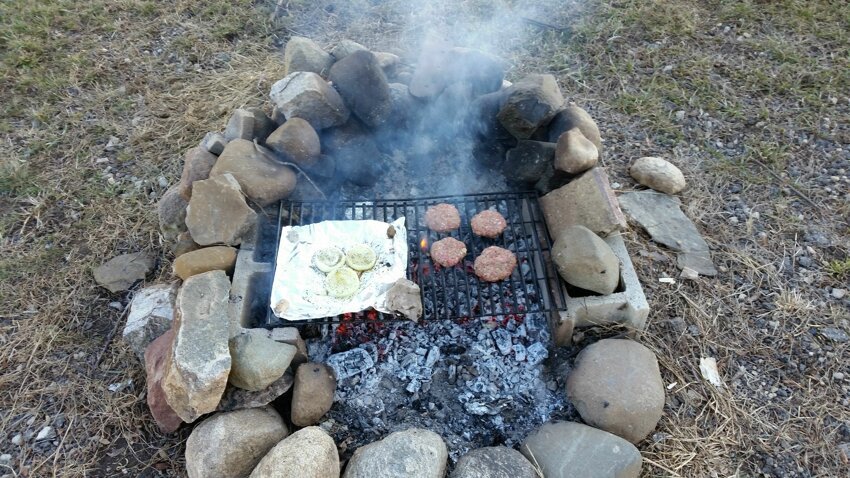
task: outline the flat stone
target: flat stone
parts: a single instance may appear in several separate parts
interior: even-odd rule
[[[245,390],[229,384],[226,388],[218,405],[217,411],[230,411],[264,406],[269,404],[292,388],[294,381],[293,375],[287,372],[282,376],[264,389],[259,391],[253,391]]]
[[[629,173],[638,183],[664,193],[671,194],[675,194],[686,188],[686,182],[681,170],[671,163],[662,158],[654,157],[642,157],[635,161],[630,168]]]
[[[582,134],[596,146],[599,155],[601,156],[603,151],[600,132],[598,127],[593,119],[585,110],[578,106],[574,102],[570,102],[567,107],[558,112],[552,120],[548,127],[548,140],[552,142],[557,142],[559,138],[564,132],[577,128],[581,131]]]
[[[546,222],[553,239],[557,239],[557,235],[567,227],[573,225],[582,225],[602,237],[626,227],[625,219],[620,209],[617,199],[610,187],[608,176],[604,169],[600,167],[595,167],[563,186],[541,197],[540,202]]]
[[[224,271],[211,271],[188,278],[178,293],[174,329],[176,333],[171,361],[162,384],[169,404],[183,421],[192,422],[202,415],[215,410],[224,391],[231,365],[231,358],[228,346],[229,326],[227,312],[230,283]]]
[[[140,252],[118,255],[93,270],[93,275],[96,282],[101,286],[114,293],[127,290],[139,281],[144,280],[147,274],[153,270],[155,262],[153,256],[146,252]]]
[[[191,197],[192,185],[195,181],[208,179],[210,173],[218,157],[200,146],[189,149],[184,156],[184,163],[179,186],[181,196],[188,201]]]
[[[160,199],[157,206],[160,231],[165,240],[169,242],[175,241],[178,235],[187,231],[186,220],[186,209],[188,205],[188,200],[181,193],[181,189],[179,183],[169,188]]]
[[[281,327],[268,330],[266,329],[251,329],[265,331],[268,335],[274,341],[291,345],[296,348],[296,353],[292,361],[292,366],[296,367],[303,363],[309,361],[306,345],[300,334],[299,330],[295,327]]]
[[[716,276],[717,271],[710,259],[709,246],[699,232],[694,224],[680,209],[680,200],[673,196],[651,192],[631,192],[620,194],[619,199],[624,211],[648,233],[653,241],[660,243],[675,251],[683,253],[684,257],[680,256],[677,262],[680,268],[688,267],[705,276]]]
[[[339,42],[331,49],[330,53],[337,62],[358,51],[370,51],[366,47],[359,43],[348,39],[344,39]]]
[[[317,162],[321,153],[320,139],[317,133],[307,121],[300,118],[291,118],[272,133],[266,140],[266,145],[281,156],[285,161],[294,163],[302,167],[308,168]]]
[[[315,425],[329,411],[333,403],[336,386],[336,380],[332,369],[325,364],[312,362],[301,364],[296,371],[291,410],[291,419],[293,424],[300,427]]]
[[[266,454],[251,474],[249,478],[338,478],[340,474],[340,466],[339,457],[336,446],[332,438],[319,427],[312,426],[299,430],[280,442]]]
[[[239,184],[232,174],[214,175],[209,179],[195,182],[193,186],[193,194],[187,209],[186,223],[194,241],[200,245],[209,245],[218,244],[237,245],[241,243],[243,237],[256,221],[256,214],[247,204]]]
[[[588,346],[578,355],[574,368],[567,378],[567,395],[583,419],[588,424],[619,436],[633,443],[638,443],[653,432],[662,415],[665,399],[665,391],[656,357],[648,348],[635,341],[623,339],[604,339]]]
[[[594,233],[582,225],[572,225],[558,232],[558,238],[552,246],[552,257],[562,278],[568,283],[576,287],[604,295],[613,293],[619,284],[620,278],[620,264],[619,260],[610,247]]]
[[[556,115],[563,105],[564,99],[558,86],[555,77],[551,75],[532,74],[515,83],[505,91],[505,101],[497,116],[502,126],[518,139],[528,139],[542,126],[546,124]]]
[[[335,60],[317,44],[313,41],[307,38],[298,36],[294,36],[289,39],[284,49],[284,71],[286,75],[296,72],[312,72],[318,74],[325,74],[329,69]]]
[[[228,275],[232,274],[234,266],[236,261],[237,249],[227,246],[213,246],[196,250],[182,255],[175,260],[173,265],[174,273],[184,280],[194,275],[214,270],[220,270],[225,271]]]
[[[399,313],[403,315],[411,321],[418,322],[423,313],[423,307],[420,287],[415,283],[407,279],[399,279],[393,285],[387,293],[386,305],[389,310]]]
[[[250,141],[238,139],[228,143],[211,172],[211,177],[230,174],[236,179],[247,197],[260,206],[266,206],[289,196],[296,187],[296,176],[292,169],[276,160],[270,151]]]
[[[539,478],[537,471],[533,465],[519,452],[513,449],[502,446],[481,448],[470,451],[459,459],[450,478]]]
[[[203,139],[200,146],[216,156],[222,153],[228,141],[223,134],[215,132],[208,132]]]
[[[505,162],[503,163],[502,168],[509,180],[526,183],[535,183],[545,174],[547,166],[551,164],[554,158],[557,144],[527,140],[520,140],[515,148],[508,150]]]
[[[535,464],[546,478],[637,478],[640,473],[642,462],[641,454],[634,445],[616,435],[581,424],[572,422],[546,423],[530,434],[522,444],[520,450],[531,463]]]
[[[415,478],[444,478],[448,456],[446,446],[443,440],[438,434],[425,429],[411,428],[406,430],[392,433],[381,440],[358,448],[349,461],[344,474],[344,478],[368,478],[393,476]]]
[[[335,63],[330,69],[329,78],[338,91],[351,112],[366,125],[373,128],[383,124],[388,118],[392,108],[392,101],[388,81],[375,55],[368,51],[361,50],[352,53]]]
[[[295,347],[291,345],[277,342],[269,338],[266,334],[247,331],[230,339],[229,346],[232,359],[232,364],[229,381],[233,386],[252,391],[261,391],[282,376],[290,365],[297,351]]]
[[[179,285],[178,281],[166,284],[160,284],[145,288],[135,293],[131,302],[126,324],[123,331],[123,339],[140,360],[144,361],[145,350],[151,342],[165,333],[171,328],[174,316],[174,308]]]
[[[824,327],[818,330],[820,335],[836,343],[842,343],[846,342],[850,340],[850,336],[843,330],[839,328],[835,327]]]
[[[288,435],[288,430],[282,418],[272,407],[248,409],[216,414],[206,419],[193,429],[186,443],[186,470],[189,478],[222,478],[247,477],[267,452]]]
[[[585,137],[579,128],[574,128],[565,132],[558,138],[554,167],[569,174],[578,174],[591,168],[597,164],[599,156],[598,150],[594,143]]]
[[[175,333],[175,329],[170,329],[149,344],[144,351],[144,360],[146,375],[146,401],[153,417],[161,431],[168,434],[178,430],[183,421],[168,403],[166,395],[162,385],[166,373],[170,366]]]
[[[270,96],[272,103],[288,118],[299,117],[309,122],[316,131],[344,124],[350,116],[350,112],[337,91],[328,85],[326,81],[317,74],[308,72],[296,72],[290,74],[272,85]]]

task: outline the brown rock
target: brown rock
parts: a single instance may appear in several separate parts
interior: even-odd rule
[[[179,234],[187,230],[186,221],[186,209],[188,205],[188,200],[181,195],[180,188],[180,184],[173,186],[166,191],[158,203],[158,215],[161,233],[166,241],[170,242],[175,240]]]
[[[572,174],[577,174],[587,170],[596,165],[599,157],[598,151],[595,145],[581,133],[580,128],[574,128],[565,132],[558,138],[554,164],[556,169]]]
[[[291,413],[292,423],[298,426],[309,426],[317,423],[331,408],[336,388],[336,380],[332,369],[324,364],[312,362],[300,365],[296,372],[292,402]]]
[[[563,105],[564,99],[553,75],[532,74],[515,83],[504,91],[505,99],[497,117],[502,126],[518,139],[529,139],[537,129],[549,122]]]
[[[319,74],[325,74],[333,63],[333,58],[318,45],[313,41],[307,38],[293,35],[287,43],[284,49],[284,70],[286,75],[296,72],[313,72]]]
[[[339,61],[351,54],[360,51],[368,51],[368,48],[358,43],[348,39],[343,39],[331,49],[330,53],[336,61]]]
[[[192,184],[196,181],[207,179],[218,157],[200,146],[199,146],[189,149],[184,156],[184,165],[179,185],[180,195],[188,201],[191,197]]]
[[[559,273],[566,282],[576,287],[605,295],[613,293],[619,284],[620,274],[619,275],[620,262],[609,245],[590,230],[580,225],[572,225],[560,231],[557,238],[552,247],[552,259],[555,263]]]
[[[275,130],[266,140],[266,145],[279,154],[286,160],[304,167],[310,167],[318,161],[321,151],[319,136],[308,122],[300,118],[292,118]]]
[[[577,358],[576,363],[567,380],[567,395],[586,423],[619,436],[633,443],[641,441],[653,431],[662,415],[665,399],[664,387],[656,357],[648,348],[632,340],[618,339],[604,339],[585,348]]]
[[[541,197],[540,202],[548,228],[554,239],[567,227],[573,225],[581,225],[603,237],[626,226],[625,219],[616,198],[611,190],[607,174],[602,167],[594,167],[569,183]]]
[[[241,243],[243,237],[256,221],[256,214],[246,203],[239,184],[231,174],[215,175],[209,179],[195,182],[193,189],[193,194],[188,207],[186,222],[193,239],[200,245],[222,244],[237,245]]]
[[[174,433],[183,422],[168,403],[162,385],[163,380],[171,359],[171,352],[175,334],[174,329],[170,329],[148,345],[144,353],[144,360],[146,373],[147,395],[147,404],[158,426],[163,433]]]
[[[232,366],[229,378],[229,382],[233,385],[246,390],[255,391],[261,391],[280,378],[291,364],[297,350],[294,346],[274,341],[265,334],[247,330],[242,333],[231,338],[229,344],[230,354],[232,358]]]
[[[296,367],[303,363],[309,361],[306,344],[300,335],[299,330],[295,327],[283,327],[281,328],[275,328],[267,331],[268,337],[277,342],[288,344],[296,347],[296,353],[292,360],[292,366]],[[251,329],[254,330],[267,330],[265,329]]]
[[[264,406],[270,403],[291,389],[294,382],[294,378],[292,374],[288,372],[264,389],[259,391],[250,391],[228,384],[216,410],[219,411],[230,411],[249,408],[254,408]]]
[[[568,106],[559,112],[552,120],[549,126],[548,136],[549,141],[556,142],[563,133],[577,127],[587,139],[594,143],[600,156],[601,156],[603,151],[600,132],[598,127],[595,122],[588,113],[571,101]]]
[[[101,286],[113,293],[129,289],[137,282],[144,279],[154,266],[154,258],[146,252],[135,252],[137,253],[124,254],[114,257],[100,266],[94,269],[93,274],[95,281]]]
[[[249,478],[338,478],[340,474],[340,466],[338,453],[333,439],[319,427],[306,427],[294,433],[280,442],[270,451],[263,458],[251,474]]]
[[[238,182],[245,194],[253,201],[263,207],[286,197],[295,189],[296,177],[292,169],[275,160],[269,151],[249,141],[237,139],[228,143],[211,172],[212,177],[230,173]]]
[[[186,253],[199,249],[200,247],[192,238],[190,233],[186,230],[178,235],[175,243],[172,248],[172,252],[176,258],[177,258]]]
[[[237,249],[226,246],[213,246],[196,250],[182,255],[175,260],[173,267],[175,275],[184,280],[191,276],[213,270],[224,270],[228,275],[232,274],[236,259]]]
[[[667,194],[675,194],[683,190],[686,186],[686,182],[681,170],[671,163],[661,158],[655,157],[641,157],[630,168],[630,175],[638,182],[643,185]]]

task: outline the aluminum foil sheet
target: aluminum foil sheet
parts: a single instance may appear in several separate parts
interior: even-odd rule
[[[288,226],[282,228],[275,272],[271,290],[270,305],[276,316],[285,320],[301,320],[330,317],[346,313],[360,312],[371,307],[381,312],[390,313],[386,306],[387,292],[397,280],[406,277],[408,254],[407,232],[405,226],[405,218],[401,217],[390,223],[372,220],[356,220],[326,221],[303,226]],[[351,247],[365,243],[376,252],[377,262],[373,268],[360,274],[360,288],[354,295],[344,298],[330,297],[325,288],[326,275],[313,265],[313,257],[316,252],[326,247],[334,246],[346,251]],[[388,237],[388,230],[391,225],[395,232],[392,238]]]

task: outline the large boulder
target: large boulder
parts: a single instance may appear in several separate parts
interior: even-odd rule
[[[144,351],[144,362],[146,374],[146,401],[153,417],[159,428],[164,433],[172,433],[177,430],[183,421],[168,403],[165,391],[163,390],[162,383],[170,366],[175,333],[175,329],[170,329],[149,344]]]
[[[302,167],[309,168],[318,162],[321,152],[320,137],[308,122],[300,118],[291,118],[272,133],[266,140],[266,145],[281,156],[284,160],[294,163]]]
[[[558,138],[554,166],[558,170],[571,174],[578,174],[594,167],[597,163],[599,156],[598,150],[594,143],[585,137],[579,128],[574,128],[565,132]]]
[[[195,181],[207,179],[218,157],[214,154],[199,146],[187,150],[184,156],[184,163],[179,185],[180,194],[187,202],[191,197],[192,185]]]
[[[268,451],[287,436],[288,430],[282,418],[272,407],[266,407],[247,409],[217,414],[205,420],[193,429],[186,443],[186,470],[189,478],[247,478],[259,462]]]
[[[329,411],[332,405],[336,388],[336,381],[333,370],[324,364],[314,362],[301,364],[296,371],[291,410],[291,419],[293,424],[303,427],[315,424]]]
[[[641,441],[653,431],[662,415],[665,399],[664,387],[656,357],[648,348],[632,340],[620,339],[604,339],[585,348],[576,359],[576,363],[567,380],[567,395],[586,423],[619,436],[633,443]]]
[[[193,194],[188,207],[186,221],[190,233],[194,241],[201,245],[211,245],[216,244],[239,245],[248,231],[256,221],[256,214],[247,204],[239,184],[232,174],[214,175],[209,179],[195,182],[193,189]]]
[[[286,75],[296,72],[311,72],[319,74],[326,74],[333,63],[334,59],[317,44],[313,41],[307,38],[298,36],[294,36],[289,39],[284,49],[284,71]]]
[[[352,53],[335,63],[330,70],[329,78],[342,97],[351,112],[366,125],[370,127],[376,127],[384,123],[388,118],[392,108],[392,100],[388,81],[375,55],[368,51],[361,50]]]
[[[450,478],[539,478],[537,471],[533,465],[519,452],[513,449],[502,446],[479,448],[471,451],[459,458]]]
[[[119,255],[111,259],[93,270],[93,275],[96,282],[101,286],[114,293],[127,290],[137,282],[145,279],[146,275],[153,270],[155,262],[154,257],[146,251]]]
[[[237,139],[228,143],[211,172],[211,177],[227,174],[231,174],[238,182],[245,194],[254,202],[261,206],[265,206],[278,201],[290,195],[296,186],[296,176],[292,169],[275,160],[272,153],[266,149],[250,141]]]
[[[338,478],[340,474],[340,465],[338,453],[333,439],[319,427],[307,427],[298,431],[281,441],[270,450],[252,472],[249,478]]]
[[[568,283],[579,288],[605,295],[613,293],[619,284],[619,273],[620,263],[610,246],[592,231],[581,225],[572,225],[559,232],[558,236],[552,247],[552,257],[562,278]]]
[[[394,476],[412,478],[444,478],[448,455],[445,443],[438,434],[424,429],[411,428],[403,431],[392,433],[381,440],[358,448],[349,461],[344,474],[344,478],[369,478]]]
[[[638,183],[664,193],[671,194],[675,194],[683,190],[686,186],[686,182],[683,174],[679,168],[662,158],[654,157],[642,157],[635,161],[630,168],[629,173]]]
[[[227,311],[230,283],[224,271],[212,271],[190,277],[185,281],[177,297],[174,328],[175,336],[170,363],[162,384],[168,403],[183,421],[192,422],[202,415],[215,410],[224,391],[231,366],[230,352],[228,348],[229,322]]]
[[[175,241],[180,234],[187,231],[186,220],[186,209],[189,203],[188,199],[181,194],[181,185],[177,184],[168,189],[160,199],[157,206],[160,231],[165,240],[169,242]]]
[[[179,277],[184,280],[194,275],[214,270],[222,270],[231,275],[236,261],[237,249],[227,246],[213,246],[199,249],[183,254],[176,258],[173,265],[174,273]]]
[[[502,126],[518,139],[529,139],[537,129],[546,124],[551,120],[563,105],[564,99],[553,75],[547,75],[532,74],[517,82],[505,90],[505,100],[497,116]]]
[[[282,376],[290,365],[297,351],[296,347],[288,344],[276,342],[263,333],[246,331],[230,339],[229,346],[232,359],[232,364],[229,381],[234,386],[251,391],[260,391],[266,388]]]
[[[299,117],[306,120],[317,130],[323,129],[344,124],[350,116],[350,112],[337,91],[328,85],[326,81],[316,74],[308,72],[295,72],[278,81],[272,85],[270,96],[273,103],[287,118]]]
[[[547,169],[553,162],[556,149],[556,144],[552,143],[527,140],[520,140],[516,147],[507,151],[506,159],[502,165],[502,169],[506,175],[507,178],[513,181],[524,183],[535,183],[544,175]]]
[[[634,445],[615,435],[582,424],[571,422],[546,423],[529,435],[521,445],[520,450],[530,462],[539,468],[545,478],[637,478],[640,473],[642,462],[641,454]]]
[[[174,315],[175,302],[179,286],[178,282],[154,285],[136,292],[129,306],[130,307],[123,333],[123,339],[140,360],[144,360],[145,350],[152,341],[163,334],[171,328]]]
[[[559,137],[565,132],[577,128],[581,131],[581,133],[597,147],[597,151],[601,155],[603,150],[602,148],[601,137],[599,129],[595,122],[587,112],[573,102],[570,102],[568,106],[557,113],[548,126],[548,141],[557,142]]]

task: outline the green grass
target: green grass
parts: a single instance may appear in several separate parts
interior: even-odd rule
[[[828,263],[827,269],[828,273],[837,279],[844,279],[850,276],[850,258],[847,258],[843,260],[834,260]]]

